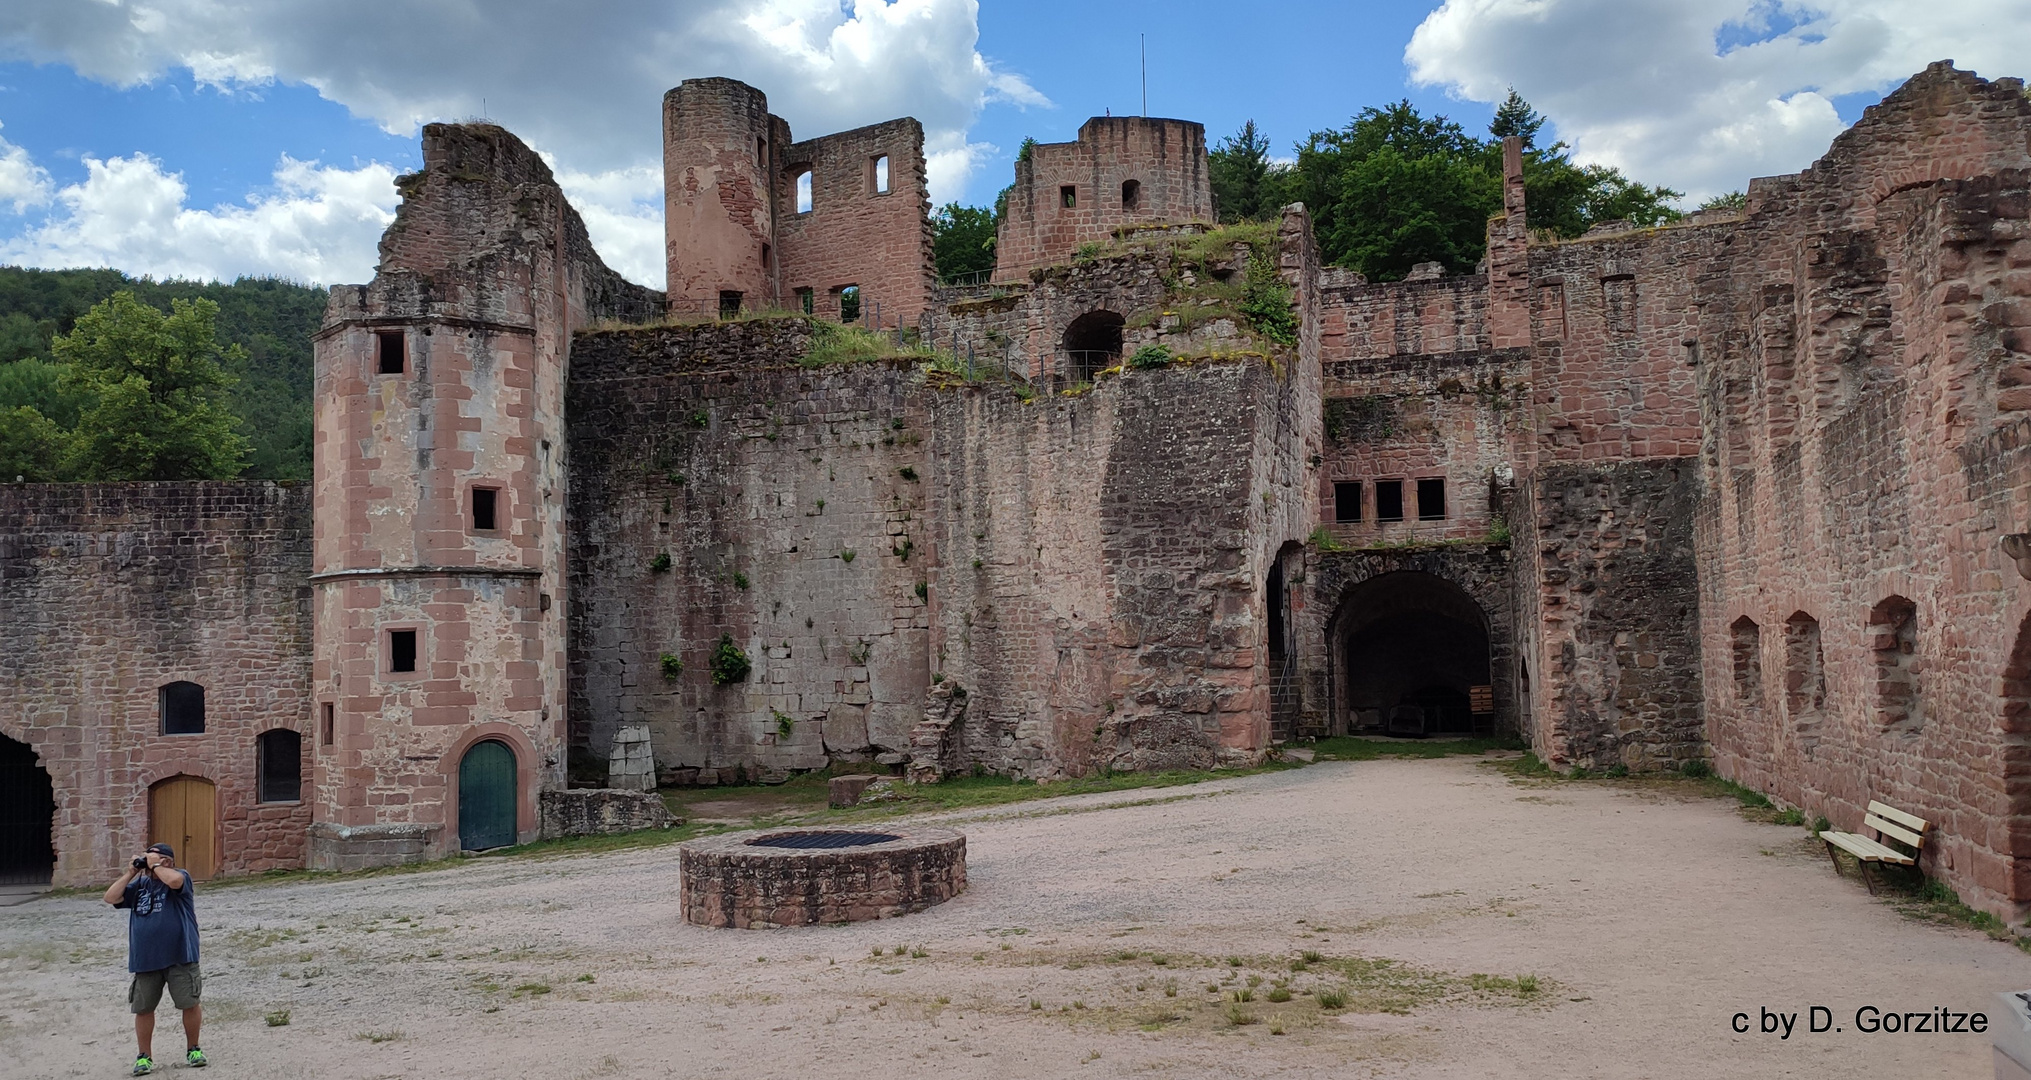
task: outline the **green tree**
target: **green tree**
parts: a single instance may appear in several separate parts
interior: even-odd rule
[[[231,478],[239,473],[249,444],[236,430],[240,422],[227,403],[227,392],[237,380],[228,367],[244,366],[246,353],[236,345],[223,350],[216,341],[217,304],[206,299],[174,300],[168,316],[122,290],[78,318],[71,332],[52,343],[55,356],[66,365],[62,388],[86,399],[76,430],[71,434],[67,471],[83,480],[170,480]]]
[[[1271,160],[1269,142],[1251,118],[1232,136],[1223,140],[1209,152],[1209,177],[1217,220],[1223,223],[1251,220],[1267,220],[1276,216],[1291,199],[1293,175],[1289,165]]]
[[[1490,132],[1498,140],[1510,136],[1519,136],[1526,147],[1534,146],[1536,137],[1546,121],[1544,117],[1533,108],[1511,86],[1505,100],[1498,106],[1490,125]]]
[[[1699,204],[1698,210],[1713,210],[1720,209],[1740,211],[1746,208],[1747,200],[1745,191],[1736,190],[1710,197]]]
[[[0,407],[0,482],[9,482],[17,478],[31,482],[47,482],[66,479],[63,468],[68,448],[66,435],[58,426],[32,406]]]
[[[994,209],[966,206],[951,201],[931,216],[934,262],[941,280],[952,281],[963,276],[992,270],[995,265],[995,245],[1000,215]]]

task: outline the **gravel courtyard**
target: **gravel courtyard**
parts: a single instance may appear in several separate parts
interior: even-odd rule
[[[1801,829],[1742,821],[1731,803],[1588,783],[1520,784],[1475,759],[1331,762],[1204,785],[1064,798],[920,819],[958,825],[969,837],[970,891],[932,912],[873,924],[766,932],[694,929],[678,921],[674,847],[557,857],[481,859],[430,872],[341,881],[199,888],[206,974],[206,1045],[216,1077],[1010,1077],[1983,1077],[1991,1068],[1984,1034],[1859,1034],[1855,1008],[1987,1010],[1991,991],[2031,987],[2031,956],[1972,931],[1915,922],[1833,871]],[[79,896],[0,910],[0,1073],[10,1077],[122,1076],[133,1051],[124,1002],[124,914]],[[1791,1037],[1731,1031],[1731,1016],[1764,1008],[1801,1015]],[[1804,1014],[1823,1004],[1844,1031],[1808,1035]],[[157,1051],[183,1041],[166,1001]]]

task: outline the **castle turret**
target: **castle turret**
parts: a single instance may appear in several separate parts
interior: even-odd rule
[[[1203,124],[1188,121],[1141,117],[1092,117],[1082,126],[1075,142],[1035,144],[1018,161],[997,243],[996,282],[1019,280],[1033,267],[1068,261],[1082,244],[1104,240],[1119,226],[1140,223],[1211,221],[1215,218],[1210,186],[1209,163]]]
[[[774,217],[771,192],[772,162],[777,149],[765,94],[733,79],[705,78],[686,81],[664,95],[663,117],[668,293],[674,314],[702,314],[772,305],[776,301]]]

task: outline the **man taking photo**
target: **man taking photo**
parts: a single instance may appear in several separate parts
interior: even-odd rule
[[[137,1077],[153,1072],[152,1043],[156,1010],[165,987],[182,1016],[188,1046],[185,1061],[188,1067],[202,1067],[209,1063],[199,1045],[202,979],[199,967],[199,934],[194,912],[194,887],[190,874],[174,867],[174,852],[169,844],[157,843],[132,859],[129,870],[104,893],[105,902],[130,911],[129,930],[130,1009],[134,1015],[138,1052],[132,1071]]]

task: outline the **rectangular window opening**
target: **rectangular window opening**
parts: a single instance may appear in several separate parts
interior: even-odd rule
[[[765,138],[757,137],[756,143],[757,165],[766,169],[768,159],[767,156],[767,146]]]
[[[771,247],[768,243],[761,245],[761,263],[763,270],[771,269],[772,255]]]
[[[841,323],[852,323],[859,320],[861,313],[861,299],[858,285],[846,285],[839,289],[840,300],[839,302],[840,318]]]
[[[885,194],[890,192],[890,158],[886,155],[880,155],[873,159],[871,169],[873,188],[874,194]]]
[[[375,335],[377,344],[377,374],[403,374],[406,369],[406,359],[405,336],[402,331],[377,331]]]
[[[1362,518],[1362,483],[1358,482],[1334,483],[1335,521],[1339,523],[1361,522]]]
[[[1072,185],[1060,186],[1061,208],[1076,208],[1076,187]]]
[[[719,294],[719,318],[724,319],[731,319],[736,318],[740,315],[742,307],[743,293],[739,291],[723,290]]]
[[[162,686],[159,691],[160,731],[165,735],[203,734],[206,729],[206,708],[204,687],[193,682],[177,681]]]
[[[296,731],[277,729],[262,733],[257,739],[257,800],[264,803],[295,802],[301,799],[301,737]]]
[[[490,531],[498,528],[496,516],[498,489],[474,487],[472,491],[472,528],[477,531]]]
[[[808,168],[796,173],[795,182],[795,199],[796,213],[801,214],[810,213],[813,209],[813,184],[812,173]]]
[[[1375,501],[1376,517],[1378,521],[1403,521],[1403,482],[1399,480],[1380,480],[1375,482]]]
[[[1417,502],[1418,516],[1420,520],[1443,520],[1447,515],[1445,489],[1445,482],[1443,478],[1424,478],[1417,481]]]
[[[389,631],[389,667],[391,672],[413,672],[417,670],[417,631],[413,629]]]
[[[815,314],[815,290],[811,288],[800,288],[796,290],[799,307],[803,314],[808,316]]]
[[[332,746],[335,740],[335,704],[327,702],[322,704],[321,731],[321,744],[325,746]]]

